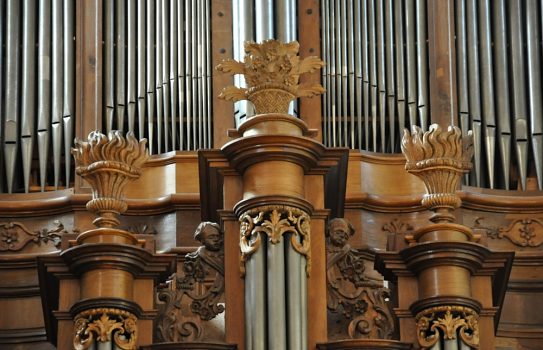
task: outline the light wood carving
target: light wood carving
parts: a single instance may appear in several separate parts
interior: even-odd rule
[[[432,348],[440,339],[447,340],[460,338],[463,343],[472,348],[479,348],[479,317],[476,311],[468,307],[462,306],[444,305],[427,309],[417,314],[416,318],[417,326],[417,334],[419,345],[424,349]]]
[[[282,238],[284,234],[291,233],[290,242],[295,251],[307,258],[306,271],[309,276],[311,269],[310,244],[310,217],[306,212],[294,207],[283,205],[270,205],[252,209],[242,214],[239,219],[241,223],[240,232],[241,263],[240,268],[243,276],[245,273],[245,263],[250,257],[255,252],[261,247],[261,233],[267,236],[271,244],[277,244]]]
[[[76,173],[85,179],[91,186],[93,199],[86,204],[87,209],[99,216],[93,223],[98,227],[113,228],[119,225],[118,215],[126,211],[127,205],[124,199],[124,189],[127,183],[140,177],[141,173],[141,167],[149,157],[146,147],[146,138],[139,141],[129,132],[124,138],[119,131],[113,131],[107,136],[99,132],[95,131],[90,133],[86,142],[76,140],[72,153],[75,159]]]
[[[117,347],[124,350],[131,350],[136,349],[137,336],[138,330],[136,317],[131,313],[124,310],[109,308],[97,308],[84,311],[78,314],[75,319],[75,335],[73,343],[75,350],[85,350],[90,348],[94,345],[97,349],[101,347],[96,342],[111,342]]]
[[[302,59],[298,56],[299,48],[298,42],[282,43],[276,40],[266,40],[260,44],[252,42],[245,42],[246,55],[243,63],[230,59],[225,60],[217,66],[218,70],[226,73],[237,74],[243,74],[248,88],[229,86],[224,88],[219,97],[228,100],[234,101],[247,100],[251,101],[255,108],[256,114],[277,113],[287,114],[290,102],[298,97],[310,97],[324,93],[324,89],[319,83],[299,84],[300,74],[311,73],[325,65],[318,57],[312,56]]]
[[[461,205],[461,201],[456,192],[461,176],[472,168],[471,160],[473,153],[473,137],[471,131],[465,137],[459,128],[451,126],[445,131],[437,124],[432,124],[428,133],[413,125],[412,134],[405,128],[402,140],[402,151],[407,161],[405,167],[407,171],[419,177],[425,184],[428,193],[423,197],[422,204],[435,213],[431,220],[436,223],[454,222],[452,211]]]

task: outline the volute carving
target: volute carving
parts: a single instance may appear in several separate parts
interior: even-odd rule
[[[347,324],[344,330],[349,338],[372,339],[391,339],[394,331],[394,322],[389,303],[390,291],[379,282],[366,276],[363,253],[347,244],[349,239],[355,232],[353,226],[344,218],[335,218],[329,222],[326,235],[327,239],[327,305],[330,312],[335,313],[341,312]]]
[[[216,223],[208,222],[201,222],[194,233],[194,238],[202,244],[195,252],[189,253],[185,256],[182,274],[175,274],[167,287],[159,290],[157,298],[165,304],[159,312],[157,332],[157,338],[161,341],[189,341],[202,339],[204,332],[203,321],[209,321],[225,310],[224,306],[221,302],[224,294],[224,259],[223,234],[220,228]]]
[[[99,216],[93,223],[99,227],[116,227],[120,224],[117,216],[127,210],[127,205],[123,198],[125,185],[130,181],[139,178],[141,174],[141,167],[149,157],[146,148],[146,138],[139,141],[129,131],[124,138],[119,131],[113,131],[107,136],[97,131],[92,131],[88,137],[88,141],[84,142],[76,139],[75,146],[72,150],[76,166],[76,173],[85,179],[90,185],[92,189],[92,200],[87,203],[87,209]]]
[[[239,219],[241,223],[240,234],[241,263],[240,268],[243,276],[245,273],[245,263],[255,251],[259,250],[261,243],[261,234],[265,235],[271,244],[277,244],[285,234],[290,234],[290,242],[294,250],[307,258],[306,271],[309,276],[311,269],[310,244],[310,216],[304,211],[297,208],[284,205],[270,205],[252,209],[242,214]]]
[[[309,97],[324,93],[324,88],[319,84],[299,84],[299,75],[306,73],[310,73],[323,67],[324,63],[317,57],[313,56],[302,59],[298,56],[299,48],[298,42],[282,43],[276,40],[266,40],[259,44],[252,42],[245,42],[245,49],[246,55],[243,62],[227,59],[217,66],[218,70],[226,73],[237,74],[243,74],[248,88],[231,86],[224,88],[219,97],[230,101],[248,100],[252,102],[255,108],[256,114],[275,113],[288,113],[289,102],[298,97]]]
[[[98,308],[84,311],[80,313],[75,317],[74,324],[75,334],[73,344],[75,350],[86,350],[98,342],[111,342],[117,347],[124,350],[132,350],[136,349],[137,337],[138,330],[137,325],[137,318],[129,312],[122,310],[111,308]]]
[[[445,305],[430,308],[421,312],[416,315],[418,343],[424,349],[429,349],[441,341],[460,338],[463,343],[472,348],[479,348],[479,317],[475,310],[464,306],[457,306]]]

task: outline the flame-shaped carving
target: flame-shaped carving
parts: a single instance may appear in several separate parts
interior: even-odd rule
[[[405,128],[402,143],[402,150],[407,160],[405,168],[409,172],[421,178],[425,184],[427,192],[423,199],[422,204],[439,214],[431,219],[435,222],[453,222],[452,210],[459,207],[461,203],[460,198],[455,194],[461,175],[471,169],[471,159],[473,155],[473,138],[471,130],[466,136],[462,136],[462,131],[458,128],[450,125],[446,132],[438,124],[433,124],[428,132],[423,132],[418,126],[413,126],[411,133]]]
[[[245,48],[246,54],[244,62],[240,62],[230,59],[225,60],[217,66],[218,70],[226,73],[237,74],[243,74],[248,88],[231,86],[224,88],[219,97],[230,101],[248,100],[252,102],[257,114],[272,113],[288,113],[288,104],[297,97],[311,97],[325,92],[324,88],[319,84],[299,84],[299,78],[301,74],[313,72],[318,69],[322,68],[324,64],[318,57],[312,56],[302,59],[298,56],[299,46],[298,42],[282,43],[276,40],[267,40],[259,44],[252,42],[245,42]]]
[[[91,185],[93,199],[87,203],[87,209],[100,215],[93,223],[99,227],[116,227],[119,223],[117,215],[126,211],[127,207],[126,203],[123,199],[125,187],[128,181],[137,179],[141,174],[141,167],[148,158],[146,147],[146,138],[139,141],[129,132],[124,139],[119,131],[113,131],[107,136],[95,130],[89,134],[87,143],[75,139],[75,146],[72,150],[76,165],[76,173],[84,178]]]

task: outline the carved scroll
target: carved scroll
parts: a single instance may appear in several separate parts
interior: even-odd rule
[[[73,345],[75,350],[84,350],[88,349],[97,342],[113,342],[114,345],[123,350],[131,350],[136,349],[137,336],[138,330],[136,317],[129,312],[122,310],[111,308],[98,308],[84,311],[76,316],[74,326],[75,331]]]
[[[45,244],[51,242],[57,248],[60,246],[62,234],[69,233],[64,229],[64,225],[60,221],[56,220],[52,223],[55,225],[53,229],[45,228],[31,232],[24,224],[17,222],[10,222],[0,223],[0,252],[9,251],[20,251],[31,242],[38,245]]]
[[[480,229],[484,230],[489,238],[494,239],[501,239],[505,238],[515,245],[522,247],[538,247],[543,244],[543,219],[539,218],[519,218],[512,220],[508,226],[495,227],[483,226],[481,222],[483,218],[476,218],[474,229]]]
[[[225,310],[224,306],[221,302],[224,294],[224,265],[223,234],[217,224],[209,222],[203,222],[198,227],[194,235],[195,239],[199,240],[202,244],[195,252],[189,253],[185,256],[182,274],[175,274],[166,288],[159,289],[158,298],[163,304],[158,316],[157,337],[160,341],[168,341],[172,342],[202,340],[204,335],[203,321],[210,321]]]
[[[389,303],[390,291],[383,287],[381,283],[366,276],[365,271],[363,252],[353,248],[346,242],[354,233],[354,228],[344,219],[337,218],[330,221],[327,232],[327,306],[330,312],[336,314],[341,312],[342,318],[338,321],[348,323],[345,330],[349,338],[370,339],[391,339],[394,331],[394,322]]]
[[[458,336],[462,342],[472,348],[479,348],[479,316],[473,309],[462,306],[454,306],[446,305],[430,308],[423,311],[416,315],[418,341],[423,349],[428,349],[432,347],[442,340],[457,339]]]
[[[239,219],[241,223],[240,234],[241,263],[240,268],[243,275],[245,274],[245,263],[254,252],[258,250],[261,244],[261,234],[267,235],[270,244],[277,244],[285,234],[290,234],[290,242],[295,251],[306,257],[307,262],[306,267],[306,271],[309,276],[311,269],[310,246],[310,218],[307,213],[297,208],[283,205],[270,205],[252,209],[242,214]]]

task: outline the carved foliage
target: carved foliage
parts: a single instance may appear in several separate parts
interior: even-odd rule
[[[293,248],[300,254],[305,256],[307,261],[306,267],[306,271],[309,276],[311,267],[310,252],[310,218],[307,213],[297,208],[283,205],[270,205],[252,209],[244,213],[240,217],[241,224],[240,231],[240,235],[241,263],[240,268],[243,275],[245,274],[245,263],[254,252],[258,250],[261,244],[261,234],[266,235],[271,244],[276,244],[281,241],[284,234],[290,234],[290,242]]]
[[[62,234],[67,233],[63,224],[57,220],[52,223],[55,225],[53,229],[45,228],[31,232],[24,224],[17,222],[12,222],[0,223],[0,252],[5,251],[18,251],[23,249],[28,244],[32,242],[38,245],[45,244],[52,242],[54,246],[58,248],[60,246]]]
[[[204,244],[194,252],[186,254],[183,266],[183,274],[175,274],[166,288],[159,289],[158,298],[165,305],[160,312],[158,319],[157,336],[160,341],[189,341],[202,339],[203,333],[202,321],[209,321],[226,310],[221,302],[224,292],[224,256],[222,234],[218,225],[210,222],[203,222],[198,227],[194,236]]]
[[[131,350],[136,349],[137,335],[137,320],[135,316],[129,312],[122,310],[110,308],[99,308],[84,311],[77,315],[75,319],[75,330],[73,344],[75,350],[85,350],[89,348],[96,342],[107,342],[112,341],[119,348],[125,350]]]
[[[442,339],[444,340],[455,339],[459,336],[462,342],[473,348],[479,348],[479,315],[472,309],[467,307],[446,305],[444,306],[439,306],[428,309],[421,312],[416,316],[418,341],[423,349],[427,349],[432,347]]]
[[[218,70],[227,73],[244,75],[248,88],[242,88],[231,86],[224,88],[219,97],[229,100],[236,101],[247,99],[254,104],[257,114],[266,113],[287,113],[289,102],[298,97],[307,97],[324,93],[324,88],[319,84],[299,84],[299,76],[304,73],[312,72],[323,67],[324,63],[319,58],[312,56],[301,60],[298,55],[299,47],[298,42],[282,43],[276,40],[266,40],[260,44],[252,42],[245,42],[246,55],[243,62],[227,59],[217,66]]]
[[[539,218],[519,218],[512,220],[508,226],[495,227],[483,226],[481,222],[483,218],[476,218],[474,229],[483,229],[489,238],[494,239],[498,239],[507,238],[512,243],[518,246],[525,247],[537,247],[543,244],[543,219]]]
[[[347,242],[348,236],[354,234],[354,228],[344,219],[334,219],[329,223],[327,251],[327,307],[331,313],[341,313],[348,323],[346,328],[349,338],[376,339],[391,339],[394,331],[394,322],[389,303],[390,291],[378,282],[367,277],[365,271],[363,252],[352,248]]]

